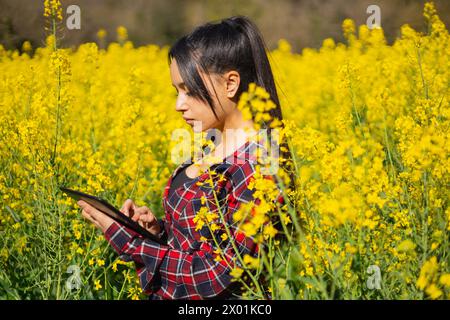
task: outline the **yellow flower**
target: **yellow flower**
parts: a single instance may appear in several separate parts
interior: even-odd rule
[[[217,248],[217,249],[212,252],[214,252],[216,256],[215,255],[214,261],[218,261],[219,262],[223,260],[221,256],[222,254],[222,250],[219,248]]]
[[[435,284],[431,284],[431,285],[427,287],[425,291],[429,295],[431,299],[436,299],[440,297],[443,293],[442,292]]]
[[[397,250],[401,252],[405,252],[414,250],[416,246],[411,240],[407,239],[403,241],[398,245]]]
[[[199,217],[197,217],[197,216],[193,218],[194,223],[196,224],[195,231],[198,231],[202,229],[205,223],[204,220]]]
[[[446,273],[448,274],[443,274],[440,276],[439,283],[446,287],[450,288],[450,273]]]
[[[254,236],[257,232],[257,230],[256,226],[252,223],[244,223],[242,226],[242,230],[245,234],[245,235],[249,237]]]
[[[59,0],[45,0],[44,3],[44,16],[47,17],[53,17],[59,19],[57,20],[62,20],[62,8],[61,4]]]
[[[417,287],[422,290],[424,290],[426,286],[431,285],[438,270],[439,265],[438,267],[437,258],[433,256],[423,264],[422,268],[421,268],[419,277],[416,283]]]
[[[133,287],[128,289],[128,294],[127,296],[133,300],[139,300],[139,297],[142,292],[142,289],[139,287]]]
[[[244,215],[243,208],[244,210],[245,205],[241,205],[241,208],[236,211],[233,215],[233,221],[236,222],[241,221],[243,219]]]
[[[94,257],[99,255],[100,254],[100,250],[101,249],[97,248],[93,250],[92,250],[91,254],[93,255],[91,256],[95,256]]]
[[[77,230],[75,231],[74,232],[75,237],[77,240],[81,239],[81,231]]]
[[[285,39],[281,39],[279,40],[278,41],[278,50],[285,53],[290,53],[291,51],[291,46],[287,40]]]
[[[125,262],[121,260],[115,260],[112,265],[112,268],[113,272],[117,272],[118,268],[117,266],[120,264],[121,265],[127,265],[128,262]]]
[[[126,28],[124,26],[120,26],[116,28],[117,36],[117,40],[121,43],[122,43],[127,40],[128,36],[128,32]]]
[[[292,223],[291,219],[289,215],[285,213],[282,213],[281,215],[281,219],[285,225],[290,224],[288,223]]]
[[[259,259],[257,258],[255,258],[247,254],[246,253],[243,258],[244,263],[250,268],[251,268],[255,269],[259,267]]]
[[[430,246],[431,251],[433,251],[439,247],[439,243],[435,242],[434,242],[431,244],[431,248]]]
[[[30,52],[32,49],[31,43],[28,41],[24,41],[24,43],[22,45],[22,50],[25,52]]]
[[[239,268],[240,267],[236,267],[231,270],[230,275],[235,279],[237,279],[241,277],[243,272],[243,269]]]
[[[278,230],[274,228],[272,224],[270,224],[264,227],[264,235],[269,236],[267,237],[273,238],[278,232]]]
[[[350,243],[346,242],[348,243],[345,243],[345,251],[351,254],[355,254],[358,250],[354,245],[353,247]]]
[[[102,285],[100,284],[100,280],[94,280],[94,287],[96,291],[97,291],[102,288]]]
[[[354,36],[356,30],[354,22],[352,19],[345,19],[342,24],[342,28],[344,33],[344,36],[348,39],[352,36]]]
[[[101,28],[102,29],[99,29],[97,33],[97,37],[100,39],[104,39],[105,38],[107,33],[105,29]]]

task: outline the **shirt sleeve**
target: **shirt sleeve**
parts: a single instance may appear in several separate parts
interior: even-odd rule
[[[134,261],[143,291],[147,294],[156,292],[165,299],[200,299],[216,297],[230,286],[232,278],[230,274],[231,269],[228,264],[236,262],[236,253],[231,242],[226,240],[218,241],[226,260],[217,259],[216,247],[212,241],[202,242],[198,250],[191,252],[181,251],[142,237],[138,234],[114,222],[105,233],[105,237],[112,246],[120,255],[125,256]],[[252,163],[245,163],[237,168],[231,175],[231,189],[226,207],[225,220],[233,236],[235,245],[242,257],[246,254],[257,255],[258,247],[253,238],[247,237],[230,223],[233,213],[238,210],[241,203],[252,201],[252,191],[247,188],[254,170]]]

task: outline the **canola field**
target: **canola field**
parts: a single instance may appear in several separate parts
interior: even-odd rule
[[[285,118],[283,137],[289,141],[294,162],[296,191],[285,190],[293,201],[287,206],[274,208],[269,198],[274,196],[272,184],[257,175],[253,187],[262,204],[259,209],[243,207],[235,219],[247,235],[258,236],[263,245],[260,258],[242,257],[231,273],[244,287],[244,299],[303,299],[450,299],[450,286],[449,131],[450,37],[431,2],[424,6],[424,22],[428,27],[426,33],[420,33],[405,24],[393,44],[387,44],[381,28],[369,29],[348,19],[341,24],[346,43],[325,39],[320,49],[305,49],[300,53],[293,53],[288,42],[281,39],[277,48],[269,52]],[[167,56],[168,48],[150,44],[137,48],[128,40],[126,28],[117,28],[117,41],[102,47],[95,43],[85,43],[76,48],[61,48],[57,26],[62,19],[59,1],[45,1],[48,35],[44,47],[32,48],[26,41],[21,51],[0,50],[0,299],[144,299],[133,264],[120,261],[100,232],[82,218],[79,207],[57,188],[63,185],[103,197],[120,208],[128,197],[152,209],[159,217],[163,217],[162,192],[175,165],[172,160],[173,131],[180,128],[190,129],[175,110],[176,93],[171,84]],[[244,105],[260,105],[266,94],[253,87],[245,96]],[[207,212],[199,212],[198,221],[212,222],[218,216]],[[281,226],[275,228],[267,221],[278,213]],[[104,31],[99,31],[99,44],[104,37]],[[250,217],[244,212],[255,209]],[[278,233],[285,233],[281,241]]]

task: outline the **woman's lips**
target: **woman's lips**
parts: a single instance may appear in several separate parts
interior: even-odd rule
[[[183,118],[187,123],[193,125],[194,121],[194,119],[184,118]]]

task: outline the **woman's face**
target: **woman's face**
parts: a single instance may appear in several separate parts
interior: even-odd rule
[[[182,113],[182,116],[188,124],[192,126],[194,131],[198,132],[210,129],[218,129],[222,131],[226,117],[234,111],[235,103],[230,98],[230,90],[225,77],[213,74],[208,77],[205,73],[199,72],[205,85],[208,90],[216,108],[215,110],[218,118],[216,118],[210,106],[205,102],[197,98],[191,96],[181,77],[176,60],[173,59],[170,66],[170,72],[172,83],[177,92],[176,110]]]

